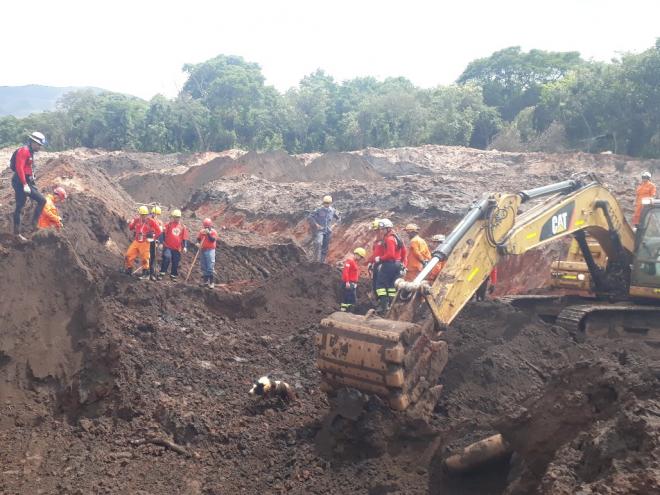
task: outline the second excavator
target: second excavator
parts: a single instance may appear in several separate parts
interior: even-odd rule
[[[337,312],[322,321],[316,343],[323,387],[329,394],[344,386],[383,397],[396,410],[405,410],[426,395],[440,393],[440,377],[448,359],[448,348],[441,336],[495,266],[506,257],[519,255],[550,242],[572,236],[577,247],[579,261],[553,267],[555,277],[588,281],[590,297],[552,298],[553,321],[579,333],[592,333],[640,338],[652,345],[660,344],[660,201],[650,199],[645,201],[639,228],[635,233],[626,220],[621,207],[613,195],[595,174],[589,172],[558,183],[513,193],[492,193],[475,203],[438,249],[420,274],[411,282],[397,281],[398,295],[385,319],[369,314],[362,316]],[[425,280],[436,264],[444,261],[446,266],[432,284]],[[513,302],[518,305],[539,300],[547,303],[547,298],[517,296]],[[594,251],[605,254],[598,260],[594,259]]]

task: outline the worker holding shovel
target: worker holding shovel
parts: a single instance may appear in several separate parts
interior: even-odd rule
[[[215,253],[218,235],[216,230],[213,227],[213,221],[209,218],[203,219],[203,229],[198,232],[197,239],[197,246],[200,253],[200,265],[202,273],[202,279],[201,286],[207,286],[212,289],[214,288],[214,277]]]

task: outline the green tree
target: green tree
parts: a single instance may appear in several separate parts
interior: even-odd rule
[[[458,84],[475,83],[483,88],[484,101],[487,105],[497,107],[502,118],[507,121],[512,121],[521,109],[538,104],[542,85],[559,80],[572,70],[584,63],[578,52],[551,52],[540,50],[531,50],[525,53],[517,45],[495,52],[490,56],[472,61],[457,80]]]

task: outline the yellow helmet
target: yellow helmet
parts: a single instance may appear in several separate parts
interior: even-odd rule
[[[406,225],[404,229],[407,232],[417,232],[420,230],[418,225],[417,227],[417,225],[413,223],[410,223]]]
[[[160,207],[158,206],[153,206],[151,210],[152,215],[153,214],[160,215],[162,212]]]
[[[139,207],[138,211],[140,215],[148,215],[149,213],[148,207],[143,205]]]
[[[182,215],[181,211],[178,209],[174,209],[171,213],[171,217],[180,218]]]
[[[364,248],[360,247],[354,249],[353,253],[363,258],[367,257],[366,256],[366,251]]]
[[[323,204],[331,204],[333,201],[332,197],[329,195],[325,195],[322,200]]]
[[[371,224],[370,227],[372,230],[378,230],[380,227],[380,219],[376,218],[375,218]]]

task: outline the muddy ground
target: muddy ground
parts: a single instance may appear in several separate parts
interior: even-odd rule
[[[423,224],[424,233],[448,232],[472,201],[488,190],[517,190],[564,179],[573,172],[597,169],[629,208],[638,171],[657,165],[617,156],[518,154],[430,146],[321,156],[240,153],[165,156],[80,150],[42,156],[38,179],[41,186],[64,185],[72,197],[63,207],[65,230],[32,234],[30,243],[20,245],[9,234],[0,234],[1,298],[0,303],[0,494],[165,493],[206,494],[244,493],[475,494],[647,494],[660,492],[660,366],[657,349],[637,341],[587,341],[497,301],[469,304],[447,333],[451,359],[442,377],[443,395],[427,422],[392,412],[372,397],[356,422],[331,416],[335,404],[319,391],[319,376],[314,363],[314,339],[320,319],[337,309],[339,273],[332,265],[356,244],[371,244],[368,222],[375,216],[391,216],[397,225],[413,220]],[[166,207],[183,207],[186,222],[194,231],[204,216],[213,215],[221,231],[217,270],[221,283],[214,292],[196,286],[196,271],[189,283],[139,281],[118,273],[129,238],[126,223],[137,203],[157,201]],[[517,453],[471,476],[449,476],[440,465],[449,452],[498,431],[503,433]],[[329,191],[344,218],[336,229],[328,266],[307,262],[305,215]],[[562,244],[501,265],[500,294],[541,288],[547,276],[537,267],[563,252]],[[269,373],[294,385],[299,399],[292,403],[254,400],[246,394],[255,378]],[[0,231],[8,232],[13,199],[9,183],[0,182]],[[182,270],[186,274],[193,253],[185,255]]]

